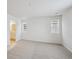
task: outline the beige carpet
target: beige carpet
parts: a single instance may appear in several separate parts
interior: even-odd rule
[[[12,47],[12,49],[8,51],[7,59],[72,59],[72,53],[62,46],[60,45],[51,44],[41,43],[29,41],[23,40],[19,40],[21,41],[18,41],[14,47],[13,49]]]

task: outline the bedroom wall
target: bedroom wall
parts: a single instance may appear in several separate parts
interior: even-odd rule
[[[51,24],[50,23],[52,19],[55,19],[55,17],[49,17],[51,18],[47,17],[32,17],[34,18],[30,18],[20,21],[22,22],[26,22],[27,24],[27,31],[25,32],[22,31],[21,34],[21,38],[27,40],[38,41],[42,42],[55,43],[61,44],[62,40],[61,42],[61,34],[62,33],[56,34],[51,33]],[[61,19],[60,18],[60,20],[61,20]]]
[[[72,8],[70,8],[65,11],[64,12],[62,18],[62,28],[63,40],[63,45],[68,49],[71,51],[72,51]]]

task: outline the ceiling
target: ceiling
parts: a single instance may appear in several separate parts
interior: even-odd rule
[[[61,11],[68,8],[72,5],[72,0],[7,0],[7,10],[8,14],[21,18],[23,17],[27,17],[40,16],[52,16],[56,14],[56,13],[61,14],[60,11]]]

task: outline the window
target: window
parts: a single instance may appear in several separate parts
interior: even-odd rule
[[[23,28],[25,32],[27,29],[27,24],[23,24]]]
[[[51,33],[59,33],[59,29],[60,25],[59,18],[57,17],[51,21]]]
[[[21,28],[22,32],[28,31],[27,30],[27,23],[26,22],[22,22]]]

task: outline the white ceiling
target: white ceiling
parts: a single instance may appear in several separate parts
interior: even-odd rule
[[[7,7],[8,14],[10,14],[17,17],[27,17],[40,16],[52,16],[56,14],[57,11],[60,15],[60,11],[64,10],[65,9],[70,7],[72,3],[72,0],[7,0],[8,3],[7,4],[8,9]]]

